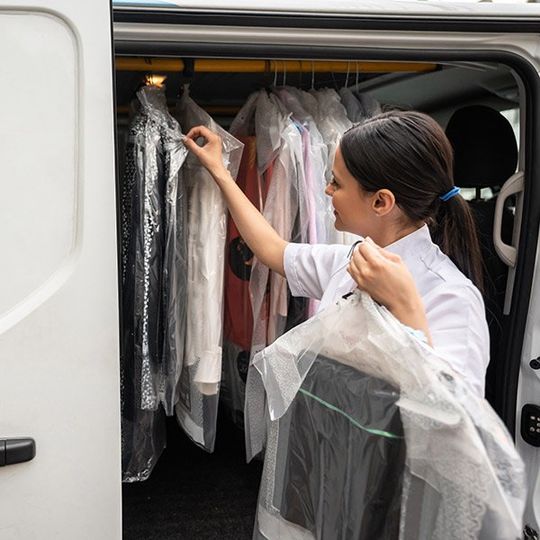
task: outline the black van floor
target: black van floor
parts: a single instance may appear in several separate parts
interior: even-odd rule
[[[252,538],[258,490],[263,463],[257,460],[246,465],[243,434],[231,423],[220,416],[215,453],[209,454],[197,447],[181,432],[174,419],[168,419],[167,432],[167,446],[148,481],[123,485],[123,539],[128,540],[159,540],[198,539],[247,540]]]

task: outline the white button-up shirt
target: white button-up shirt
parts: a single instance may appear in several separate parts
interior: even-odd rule
[[[400,256],[412,274],[423,301],[434,348],[440,354],[447,359],[454,369],[466,377],[482,396],[484,395],[485,375],[489,359],[489,334],[482,296],[476,287],[432,241],[428,227],[424,226],[385,248]],[[314,245],[289,243],[285,251],[284,260],[285,272],[292,294],[321,300],[320,310],[356,288],[356,284],[347,271],[350,246],[338,245]]]

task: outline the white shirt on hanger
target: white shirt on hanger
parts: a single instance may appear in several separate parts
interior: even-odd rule
[[[489,359],[489,333],[482,296],[476,287],[432,241],[428,227],[424,226],[385,248],[400,256],[412,274],[423,301],[434,347],[437,352],[447,359],[454,369],[465,377],[484,396],[485,375]],[[285,271],[292,295],[321,299],[320,310],[356,288],[356,284],[347,271],[348,257],[351,247],[343,245],[314,245],[289,243],[285,251],[284,260]]]

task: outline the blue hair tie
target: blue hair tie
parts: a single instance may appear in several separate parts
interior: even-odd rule
[[[460,193],[460,191],[461,191],[459,187],[455,186],[449,191],[445,194],[440,196],[439,199],[444,202],[448,201],[450,199],[456,195]]]

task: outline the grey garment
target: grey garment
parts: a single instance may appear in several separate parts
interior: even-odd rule
[[[280,439],[285,431],[286,442],[281,440],[279,446],[281,452],[286,449],[285,454],[278,455],[278,461],[285,464],[281,481],[277,482],[274,503],[283,518],[310,531],[318,539],[339,540],[398,539],[399,531],[402,481],[405,463],[405,444],[399,410],[396,404],[399,394],[387,382],[365,375],[350,367],[319,355],[314,362],[288,412],[280,422]]]
[[[353,90],[349,88],[342,88],[339,92],[341,101],[347,112],[347,115],[351,122],[356,123],[360,122],[381,112],[381,108],[379,103],[371,94],[367,93],[358,92],[358,90]]]
[[[160,421],[157,411],[161,402],[168,415],[172,413],[177,398],[176,387],[182,365],[185,325],[186,255],[186,193],[178,173],[187,153],[181,141],[182,137],[179,125],[168,113],[163,90],[153,87],[144,87],[137,93],[136,112],[131,122],[126,149],[126,165],[121,200],[122,317],[121,395],[122,399],[122,434],[124,473],[125,480],[140,480],[148,476],[165,443],[162,429],[155,424]]]

